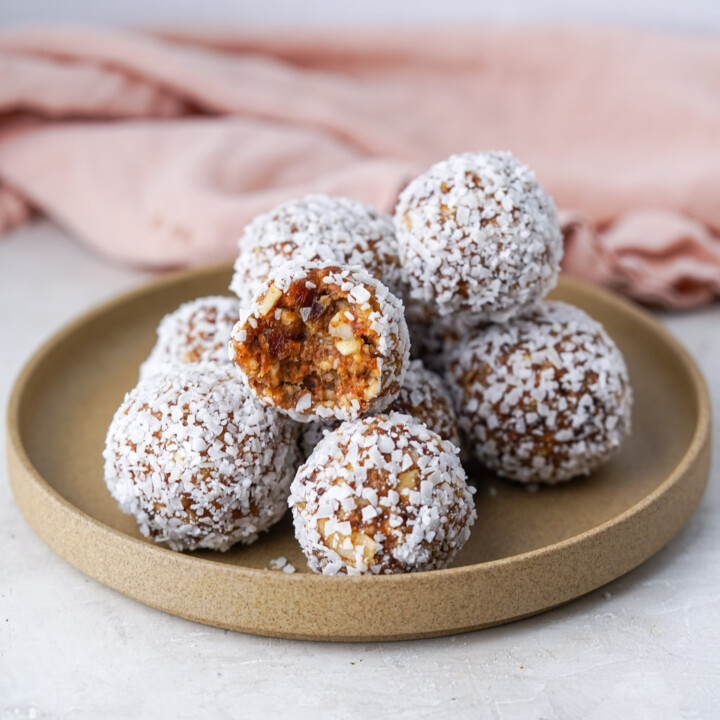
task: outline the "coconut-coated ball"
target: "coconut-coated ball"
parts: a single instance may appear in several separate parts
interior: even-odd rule
[[[296,433],[290,423],[257,402],[241,382],[233,365],[201,364],[168,366],[166,374],[152,376],[142,381],[125,396],[108,429],[104,453],[106,485],[122,510],[136,517],[141,533],[176,550],[212,549],[224,551],[237,542],[250,543],[282,517],[286,509],[287,495],[296,465]]]
[[[142,379],[163,371],[166,364],[177,364],[207,362],[226,364],[231,362],[228,356],[227,347],[232,330],[239,318],[239,304],[235,297],[209,296],[199,298],[183,304],[175,310],[163,317],[157,329],[157,341],[150,355],[140,368],[140,378]]]
[[[399,266],[395,233],[391,217],[355,200],[318,194],[313,194],[284,203],[268,212],[258,216],[246,227],[239,241],[239,250],[230,289],[238,295],[243,308],[248,307],[272,273],[291,259],[297,263],[332,262],[339,265],[360,267],[395,292],[398,284]]]
[[[517,481],[555,483],[588,474],[606,462],[620,447],[631,430],[632,393],[627,368],[621,352],[600,324],[578,308],[559,302],[546,302],[503,325],[491,325],[455,350],[448,367],[447,379],[455,400],[460,424],[481,462],[501,475]]]
[[[473,321],[499,321],[509,318],[542,299],[555,284],[563,251],[561,231],[553,201],[528,168],[507,152],[492,151],[454,155],[434,165],[409,183],[400,195],[395,212],[395,222],[403,276],[413,298],[432,304],[440,315],[460,314]]]
[[[440,376],[430,370],[426,369],[420,360],[414,360],[410,364],[399,393],[387,409],[387,413],[394,412],[408,415],[421,422],[444,439],[453,442],[456,446],[460,446],[460,441],[456,416],[450,396]]]
[[[440,315],[432,304],[405,297],[404,300],[406,320],[411,343],[411,358],[421,360],[425,366],[435,373],[444,374],[446,367],[448,356],[455,347],[469,336],[488,324],[462,315]]]
[[[422,571],[446,567],[467,540],[476,515],[471,489],[459,460],[457,447],[409,416],[393,413],[347,422],[325,436],[298,472],[292,484],[289,503],[292,509],[296,536],[312,570],[324,574],[381,574]]]

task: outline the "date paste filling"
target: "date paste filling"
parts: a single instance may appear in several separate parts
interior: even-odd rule
[[[245,374],[251,387],[261,400],[293,415],[343,418],[358,417],[387,396],[387,405],[398,392],[400,385],[395,378],[393,352],[389,352],[389,346],[398,344],[398,321],[390,317],[397,308],[387,302],[388,290],[383,287],[383,298],[378,291],[379,282],[359,282],[353,273],[335,266],[298,270],[293,277],[277,278],[269,283],[256,299],[253,310],[235,333],[231,348],[234,361]]]

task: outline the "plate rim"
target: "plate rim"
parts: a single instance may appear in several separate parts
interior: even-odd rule
[[[280,575],[284,583],[344,584],[348,585],[399,586],[417,582],[418,577],[451,578],[471,577],[482,571],[489,572],[512,563],[528,562],[584,544],[618,526],[623,525],[658,501],[683,479],[702,458],[703,453],[710,454],[711,436],[711,401],[703,375],[689,352],[661,323],[631,302],[605,289],[563,274],[559,283],[570,288],[577,288],[638,321],[658,335],[673,351],[691,380],[698,409],[695,428],[686,450],[673,469],[657,487],[634,504],[601,524],[557,542],[517,554],[478,563],[420,573],[368,576],[333,577],[309,573],[295,574],[276,573],[260,568],[247,567],[173,551],[126,534],[105,524],[68,501],[44,479],[32,462],[22,440],[20,429],[20,417],[24,397],[35,371],[45,358],[75,330],[115,307],[170,286],[229,270],[231,263],[224,262],[198,268],[170,273],[102,302],[76,317],[54,333],[35,350],[15,379],[7,408],[7,449],[10,482],[15,500],[27,522],[46,544],[68,561],[75,565],[46,538],[29,508],[24,507],[20,485],[25,479],[57,509],[88,523],[112,541],[126,543],[142,552],[155,554],[159,562],[171,558],[182,567],[204,567],[231,573],[239,580],[273,580]],[[680,527],[685,524],[701,499],[707,480],[707,473],[697,496]],[[676,529],[652,552],[644,557],[641,564],[677,534]],[[24,471],[25,478],[18,477],[13,470],[13,461]],[[83,572],[106,584],[100,577],[81,568]],[[284,637],[292,637],[290,633],[280,633]]]

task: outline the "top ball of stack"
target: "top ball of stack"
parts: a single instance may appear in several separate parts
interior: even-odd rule
[[[434,165],[409,183],[399,197],[395,215],[400,260],[412,299],[432,306],[440,316],[452,315],[472,324],[507,320],[540,301],[555,286],[562,256],[562,235],[553,201],[528,168],[507,152],[492,151],[458,154]]]

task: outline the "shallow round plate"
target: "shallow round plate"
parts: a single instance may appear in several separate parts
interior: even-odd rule
[[[708,477],[710,454],[710,407],[706,388],[696,365],[680,345],[650,316],[604,291],[564,277],[552,297],[578,305],[602,322],[625,354],[635,391],[634,432],[618,456],[595,475],[532,493],[518,485],[476,473],[478,518],[468,543],[450,569],[416,574],[362,577],[324,577],[308,573],[288,516],[251,547],[239,546],[225,554],[209,552],[175,553],[142,538],[132,518],[120,512],[103,484],[101,453],[107,426],[124,393],[136,383],[138,366],[151,349],[158,320],[182,302],[203,295],[225,293],[231,272],[228,265],[168,277],[97,308],[61,331],[37,352],[19,377],[9,405],[8,446],[10,476],[16,500],[30,525],[52,549],[82,571],[122,593],[158,609],[207,624],[264,635],[323,640],[387,640],[441,635],[486,627],[525,617],[572,600],[622,575],[654,554],[680,530],[699,502]],[[270,559],[285,555],[299,571],[294,575],[267,569]]]

